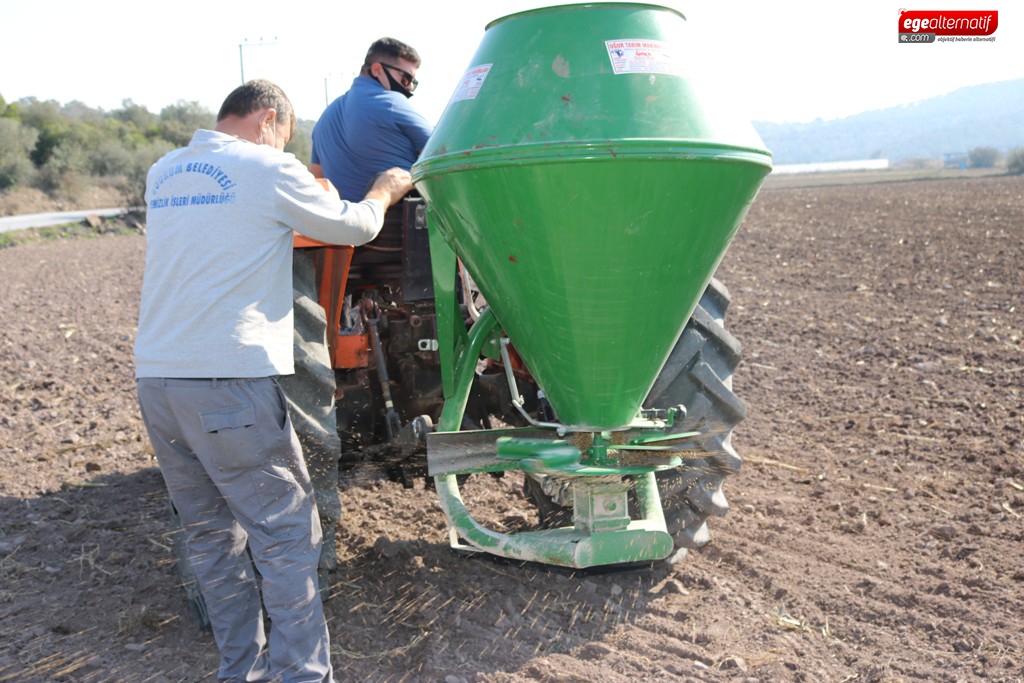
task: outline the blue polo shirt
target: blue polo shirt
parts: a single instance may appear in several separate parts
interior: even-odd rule
[[[393,167],[399,167],[409,170],[423,149],[434,128],[416,111],[403,94],[385,89],[372,77],[358,76],[346,93],[333,101],[320,117],[313,131],[311,163],[321,165],[324,174],[338,189],[343,199],[358,201],[362,199],[373,177],[378,173]]]

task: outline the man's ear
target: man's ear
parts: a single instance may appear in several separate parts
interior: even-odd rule
[[[261,128],[272,126],[276,120],[277,112],[275,108],[271,107],[266,109],[260,118],[259,122]]]

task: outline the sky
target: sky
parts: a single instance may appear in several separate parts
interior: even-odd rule
[[[267,78],[283,86],[300,118],[316,120],[330,100],[347,90],[370,43],[381,36],[392,36],[415,47],[423,59],[413,103],[430,122],[436,122],[472,58],[490,21],[519,11],[565,3],[530,0],[474,0],[347,2],[251,0],[245,3],[185,0],[161,4],[114,0],[96,3],[62,0],[0,0],[0,95],[9,102],[28,97],[65,103],[75,100],[106,111],[118,109],[127,98],[155,113],[178,101],[197,102],[216,113],[225,96],[245,78]],[[1024,4],[1016,0],[929,0],[919,5],[874,0],[844,1],[683,0],[657,3],[685,14],[692,68],[719,87],[724,98],[753,121],[796,122],[840,118],[865,111],[912,103],[970,85],[1024,78]],[[910,10],[997,10],[999,23],[993,42],[954,42],[906,45],[898,43],[897,24],[901,7]]]

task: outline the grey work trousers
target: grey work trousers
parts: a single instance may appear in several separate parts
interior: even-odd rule
[[[143,418],[173,504],[181,519],[192,565],[207,607],[221,659],[219,681],[333,682],[327,626],[318,590],[317,570],[321,544],[321,529],[307,469],[287,412],[284,394],[273,379],[192,379],[142,378],[138,380],[138,395]],[[268,640],[252,560],[262,576],[263,603],[272,625]]]

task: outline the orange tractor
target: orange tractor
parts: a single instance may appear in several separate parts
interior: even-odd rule
[[[707,520],[729,509],[721,484],[741,466],[730,437],[746,408],[732,391],[732,375],[741,358],[741,344],[723,327],[730,294],[712,275],[771,166],[771,157],[749,122],[735,120],[690,78],[690,63],[684,64],[685,19],[676,11],[642,3],[563,5],[524,12],[493,21],[412,173],[419,195],[391,208],[380,236],[360,248],[319,246],[298,238],[294,257],[296,374],[280,378],[308,462],[325,531],[321,570],[334,567],[339,467],[374,466],[409,487],[417,476],[428,476],[449,522],[451,545],[518,559],[579,567],[676,559],[709,541]],[[476,522],[462,503],[459,486],[466,476],[498,476],[521,472],[525,496],[538,508],[541,529],[509,535]],[[202,599],[193,589],[189,600],[203,619]]]

